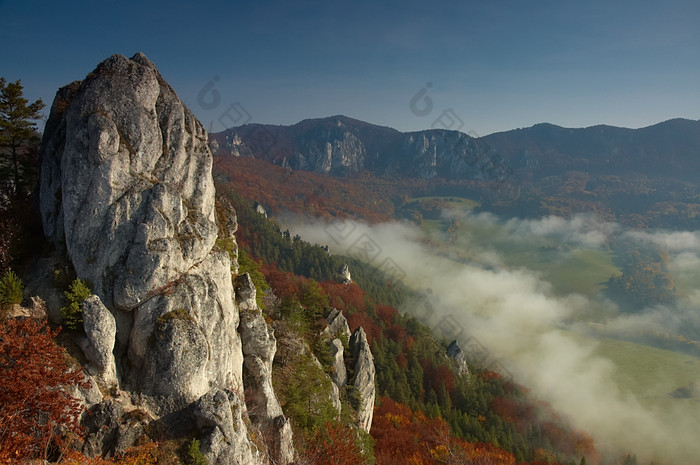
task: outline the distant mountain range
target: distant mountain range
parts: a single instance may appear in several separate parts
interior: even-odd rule
[[[545,123],[526,128],[497,133],[477,139],[460,132],[436,129],[406,133],[341,116],[306,120],[291,126],[249,124],[211,135],[211,146],[218,159],[230,162],[252,158],[300,172],[306,171],[353,179],[364,173],[389,181],[410,195],[455,195],[478,200],[483,209],[508,216],[539,217],[548,215],[569,216],[580,212],[592,213],[636,227],[658,227],[679,229],[700,228],[700,121],[674,119],[641,129],[628,129],[602,125],[577,129],[565,128]]]
[[[210,135],[213,142],[212,147],[216,155],[228,154],[253,157],[298,170],[312,171],[335,175],[345,175],[364,170],[383,175],[397,175],[427,179],[438,177],[501,180],[510,175],[506,164],[481,141],[458,131],[442,130],[432,130],[404,133],[391,128],[378,126],[343,116],[306,120],[291,126],[279,126],[252,124],[232,128],[220,133]]]
[[[602,125],[578,129],[571,129],[545,123],[526,128],[497,133],[484,137],[484,141],[509,163],[513,169],[540,177],[572,170],[588,172],[592,174],[626,174],[634,172],[654,177],[661,175],[671,176],[697,182],[700,174],[700,121],[681,119],[674,119],[640,129],[631,129]]]
[[[337,175],[352,173],[364,169],[380,174],[395,174],[424,178],[442,177],[448,179],[466,178],[490,180],[502,180],[512,174],[521,179],[536,179],[569,171],[581,171],[593,174],[628,174],[633,172],[653,177],[664,175],[695,182],[700,171],[700,121],[675,119],[640,129],[630,129],[601,125],[577,129],[565,128],[545,123],[526,128],[497,133],[477,139],[456,131],[435,129],[404,133],[388,127],[375,125],[343,116],[304,120],[292,126],[249,124],[211,135],[217,154],[229,153],[235,156],[249,156],[292,168]]]

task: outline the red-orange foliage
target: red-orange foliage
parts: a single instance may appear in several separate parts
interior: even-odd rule
[[[381,328],[376,323],[374,319],[364,312],[357,312],[347,316],[348,323],[350,330],[354,332],[358,327],[362,327],[366,334],[368,342],[371,346],[372,342],[381,336]]]
[[[332,422],[327,422],[324,430],[317,431],[310,440],[305,451],[301,453],[302,457],[301,463],[308,463],[316,465],[357,465],[365,462],[361,449],[357,442],[358,438],[357,432],[348,426]]]
[[[393,307],[389,305],[378,305],[376,308],[376,313],[379,318],[385,325],[387,327],[391,326],[398,315],[398,311]]]
[[[597,465],[602,458],[595,448],[592,438],[585,433],[580,431],[567,431],[563,429],[561,425],[551,422],[542,422],[541,425],[542,430],[547,436],[555,448],[572,456],[585,455],[588,461],[593,465]]]
[[[440,426],[439,420],[430,420],[420,412],[413,413],[408,406],[396,402],[387,397],[382,397],[380,406],[375,408],[375,413],[372,426],[371,433],[375,441],[375,455],[378,465],[396,465],[405,463],[424,464],[433,463],[430,453],[430,446],[426,441],[432,436],[434,429]]]
[[[404,353],[400,353],[396,358],[397,365],[402,369],[406,369],[408,365],[408,361],[406,356]]]
[[[489,381],[495,379],[500,380],[503,378],[502,377],[499,373],[487,370],[479,374],[479,377],[484,381]]]
[[[394,324],[386,329],[388,337],[394,341],[399,343],[409,349],[412,344],[412,340],[409,344],[409,338],[404,327],[399,324]]]
[[[281,298],[289,298],[296,295],[300,295],[302,282],[305,280],[308,281],[308,278],[304,278],[296,275],[294,273],[281,271],[273,264],[264,264],[260,270],[264,275],[266,280],[273,290],[276,295]]]
[[[215,157],[213,170],[217,184],[217,193],[229,187],[245,198],[258,201],[270,209],[270,213],[289,212],[328,218],[356,218],[375,223],[394,219],[394,200],[401,199],[405,201],[412,196],[435,195],[440,192],[458,196],[479,197],[480,193],[494,190],[491,182],[466,179],[446,180],[442,178],[424,179],[378,176],[364,170],[347,177],[338,177],[312,172],[287,169],[263,160],[246,157],[236,157],[223,155]],[[513,187],[513,197],[518,198]]]
[[[355,310],[366,311],[365,293],[356,283],[344,284],[329,281],[321,283],[323,290],[329,297],[330,305],[342,311],[353,311]]]
[[[330,306],[337,309],[341,310],[348,320],[349,327],[352,332],[358,327],[362,326],[370,344],[379,337],[382,331],[376,320],[367,313],[367,306],[365,293],[356,283],[341,284],[331,281],[319,283],[324,294],[328,296]],[[266,264],[261,267],[261,271],[276,295],[281,298],[289,298],[295,296],[301,296],[303,292],[303,286],[311,281],[310,279],[293,273],[280,271],[274,264]],[[395,330],[405,340],[405,331],[400,327]]]
[[[89,458],[78,452],[74,451],[69,451],[65,454],[61,463],[63,465],[176,465],[181,463],[172,444],[160,443],[150,441],[143,444],[129,448],[123,453],[108,459],[104,459],[100,457]]]
[[[454,465],[515,465],[514,455],[490,444],[478,443],[471,443],[452,437],[446,422],[440,418],[429,419],[421,412],[414,412],[407,406],[396,402],[387,397],[382,397],[380,406],[376,408],[371,433],[375,441],[375,455],[378,465],[402,465],[406,464],[423,465],[449,464]]]
[[[272,215],[282,210],[328,218],[362,218],[371,222],[378,222],[391,220],[394,208],[390,199],[410,189],[392,180],[377,177],[369,173],[360,173],[356,176],[345,178],[338,178],[318,173],[303,171],[294,171],[261,160],[244,157],[238,158],[223,156],[215,158],[214,172],[217,178],[219,192],[226,186],[232,186],[238,194],[248,199],[253,199],[270,208]]]
[[[44,321],[40,323],[30,319],[12,319],[0,324],[0,419],[0,463],[16,463],[29,459],[46,457],[52,445],[63,446],[63,435],[67,432],[76,432],[80,431],[79,418],[82,408],[80,403],[66,392],[66,387],[84,383],[82,372],[70,370],[66,365],[65,351],[55,343],[54,339],[59,330],[51,331]]]
[[[537,419],[537,414],[533,405],[529,403],[525,402],[520,403],[508,398],[500,397],[495,397],[491,403],[491,407],[494,412],[506,421],[515,424],[517,429],[521,432],[525,431],[528,427],[535,423]]]
[[[361,326],[364,330],[370,344],[381,335],[382,331],[376,319],[369,315],[367,305],[365,292],[355,283],[345,284],[341,284],[330,281],[320,283],[323,290],[329,297],[329,302],[331,306],[342,311],[346,317],[351,331]]]
[[[453,372],[449,367],[444,364],[440,364],[442,365],[437,366],[434,373],[433,378],[435,384],[441,383],[445,385],[447,391],[450,395],[454,395],[455,383],[455,376]]]

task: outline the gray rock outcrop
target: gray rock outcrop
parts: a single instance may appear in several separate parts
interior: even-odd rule
[[[132,310],[207,257],[218,235],[214,215],[214,186],[211,174],[212,158],[207,145],[207,135],[201,125],[162,78],[153,64],[141,53],[129,59],[117,54],[104,61],[84,81],[76,82],[59,90],[44,133],[40,202],[45,233],[60,245],[64,243],[77,275],[90,281],[107,306],[126,311]]]
[[[344,359],[344,348],[341,340],[336,338],[331,341],[331,355],[333,359],[331,377],[332,380],[338,388],[344,387],[348,381],[347,372]]]
[[[351,333],[347,320],[340,310],[333,308],[326,318],[328,325],[323,329],[322,333],[332,340],[342,334],[348,342],[352,334]]]
[[[334,403],[339,409],[340,405],[340,392],[346,392],[348,388],[356,390],[360,398],[359,404],[355,406],[357,410],[359,426],[368,433],[371,426],[376,393],[375,380],[375,368],[372,354],[364,331],[360,326],[355,332],[351,333],[348,323],[341,311],[334,308],[326,318],[328,325],[321,331],[320,336],[326,338],[330,347],[331,362],[330,371],[330,377],[333,383]],[[353,378],[349,379],[346,363],[353,363]],[[348,344],[349,352],[345,350],[345,344]]]
[[[330,352],[333,359],[331,367],[331,379],[335,385],[340,390],[344,390],[348,380],[347,370],[345,364],[345,349],[341,336],[347,344],[352,336],[346,319],[340,310],[333,308],[326,318],[328,324],[320,334],[329,340]]]
[[[338,282],[342,284],[348,284],[352,283],[352,279],[351,274],[349,268],[347,264],[343,264],[340,268],[336,274],[335,279]]]
[[[114,384],[121,397],[100,401],[91,409],[113,413],[101,416],[114,438],[99,437],[100,424],[89,424],[93,451],[104,451],[108,441],[122,447],[133,439],[130,431],[124,429],[120,409],[146,412],[141,423],[154,421],[166,429],[187,428],[199,423],[211,463],[258,464],[266,463],[265,443],[256,444],[246,421],[243,374],[244,353],[239,332],[239,314],[230,273],[237,268],[227,253],[214,247],[218,234],[231,240],[237,225],[230,219],[217,226],[211,154],[205,130],[143,53],[129,59],[117,54],[104,61],[82,81],[77,81],[59,90],[43,135],[40,206],[45,235],[66,253],[79,278],[89,280],[98,299],[87,303],[85,352],[100,377],[109,384]],[[247,353],[259,358],[261,367],[253,389],[271,389],[269,363],[274,355],[274,338],[255,342],[266,331],[263,317],[252,324]]]
[[[219,237],[226,246],[231,248],[226,250],[233,256],[238,257],[238,246],[235,239],[235,234],[238,229],[238,220],[236,211],[230,201],[224,197],[217,198],[217,206],[216,210],[217,216],[217,220],[219,227]],[[238,265],[237,260],[233,260],[231,270],[234,274],[238,274]]]
[[[360,403],[358,407],[358,416],[361,427],[368,433],[371,428],[376,391],[375,384],[375,368],[372,356],[366,335],[361,326],[355,330],[350,340],[350,349],[355,361],[354,372],[354,376],[351,383],[359,393],[361,397]]]
[[[104,401],[95,405],[89,409],[89,414],[85,416],[84,425],[88,431],[83,447],[83,453],[92,456],[98,455],[111,456],[125,452],[129,448],[134,446],[142,437],[146,436],[147,425],[152,419],[148,413],[118,399],[105,399]]]
[[[339,420],[342,413],[342,408],[341,393],[340,389],[333,381],[330,385],[331,391],[329,395],[329,399],[331,403],[337,412],[337,419]]]
[[[295,159],[293,163],[298,169],[315,171],[323,173],[334,173],[357,172],[363,167],[366,154],[366,150],[361,140],[340,122],[333,128],[319,128],[306,134],[300,142],[300,150],[295,153]]]
[[[23,317],[38,320],[43,320],[47,318],[47,310],[45,301],[37,296],[32,296],[27,306],[23,306],[19,304],[12,304],[5,315],[6,318],[14,318]]]
[[[241,378],[240,342],[236,331],[238,317],[233,298],[228,255],[212,250],[217,233],[214,215],[214,188],[206,132],[143,53],[129,59],[116,54],[99,65],[84,81],[75,82],[58,91],[44,134],[41,188],[41,211],[45,234],[60,246],[64,247],[78,276],[91,282],[95,293],[114,316],[117,327],[117,352],[123,356],[122,384],[130,390],[152,397],[154,410],[164,415],[198,399],[213,386],[227,387]]]
[[[293,436],[290,422],[284,415],[283,411],[272,385],[272,365],[276,349],[276,340],[272,329],[268,326],[256,301],[256,289],[248,273],[237,277],[235,281],[236,301],[240,310],[240,324],[239,331],[241,335],[244,358],[244,380],[246,392],[251,394],[246,396],[246,404],[251,420],[270,440],[270,456],[276,464],[291,464],[294,460]]]
[[[88,409],[104,400],[104,397],[94,377],[84,373],[83,379],[84,383],[82,386],[74,385],[70,390],[70,395],[79,401],[85,409]]]
[[[194,405],[194,416],[197,428],[202,432],[200,448],[210,464],[227,464],[246,465],[250,463],[267,463],[264,459],[264,451],[259,450],[253,442],[247,440],[240,432],[246,430],[246,426],[243,420],[244,407],[236,393],[219,390],[212,390],[200,398]]]
[[[126,375],[123,380],[125,388],[147,395],[153,404],[152,408],[162,414],[173,412],[198,399],[213,387],[238,389],[242,395],[242,369],[243,357],[240,338],[236,330],[239,323],[239,313],[235,305],[228,253],[212,252],[205,261],[195,266],[160,293],[152,297],[134,311],[129,344]]]
[[[91,408],[83,424],[89,432],[95,432],[87,435],[83,449],[83,453],[93,456],[98,455],[108,456],[114,453],[114,445],[116,439],[119,422],[124,412],[124,408],[122,404],[113,400],[109,399]]]
[[[87,338],[78,341],[86,357],[90,363],[88,370],[92,369],[103,384],[108,387],[114,386],[118,384],[115,361],[113,353],[116,337],[116,323],[114,317],[104,305],[98,296],[94,295],[85,300],[81,305],[84,331]]]
[[[222,196],[217,199],[218,204],[217,213],[217,221],[219,225],[219,238],[233,238],[238,229],[238,219],[236,211],[230,201],[225,197]]]
[[[265,218],[267,218],[267,212],[263,205],[259,204],[256,204],[255,209],[256,213],[257,213]]]
[[[458,344],[457,340],[453,340],[447,348],[447,355],[452,359],[455,364],[458,375],[468,376],[470,375],[468,367],[467,362],[466,356],[462,348]]]
[[[58,253],[51,256],[41,258],[31,265],[25,276],[25,295],[39,296],[44,303],[44,307],[49,321],[57,325],[63,324],[63,320],[60,309],[65,305],[64,294],[60,288],[65,286],[57,286],[57,275],[63,275],[61,260]]]
[[[406,134],[401,143],[400,147],[401,152],[411,154],[413,159],[410,164],[413,175],[425,179],[430,179],[437,176],[449,178],[462,178],[486,180],[502,180],[510,174],[509,168],[502,159],[489,151],[483,142],[458,131],[433,130]]]

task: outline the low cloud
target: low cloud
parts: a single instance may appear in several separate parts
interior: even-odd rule
[[[632,339],[645,340],[644,334],[668,334],[670,338],[677,338],[681,336],[688,340],[700,341],[700,290],[693,290],[689,294],[669,305],[657,305],[646,308],[634,314],[621,314],[614,317],[605,322],[606,329],[609,333]]]
[[[685,251],[672,257],[669,267],[671,272],[675,275],[682,277],[689,275],[695,275],[700,268],[700,257],[697,252]]]
[[[422,299],[407,303],[403,310],[409,312],[447,338],[455,337],[465,344],[483,348],[485,363],[500,367],[513,374],[516,380],[572,420],[574,424],[594,435],[599,446],[634,452],[641,458],[654,459],[659,463],[693,463],[700,454],[700,445],[696,437],[700,422],[682,410],[661,412],[645,406],[613,382],[614,364],[596,353],[596,341],[575,331],[571,325],[572,317],[602,303],[580,295],[556,295],[548,282],[525,268],[511,269],[495,266],[486,267],[459,263],[437,255],[425,244],[423,231],[412,225],[398,222],[370,226],[358,222],[312,223],[306,221],[287,225],[291,231],[309,241],[328,245],[333,253],[362,258],[380,268],[390,263],[390,268],[410,286],[424,290]],[[582,216],[569,221],[553,217],[537,220],[511,220],[505,223],[505,232],[515,240],[525,240],[529,237],[550,237],[587,247],[602,247],[611,235],[623,233],[617,225]],[[678,269],[691,268],[697,264],[693,249],[698,234],[689,235],[637,236],[636,240],[663,241],[675,251],[684,251],[676,256]],[[649,312],[648,319],[611,320],[612,325],[646,324],[662,317]],[[491,215],[472,215],[471,220],[494,224],[499,220]],[[700,292],[692,297],[700,303]]]
[[[700,231],[660,231],[656,232],[638,231],[631,231],[624,234],[624,236],[638,243],[644,244],[644,243],[656,245],[672,253],[686,252],[691,251],[696,253],[700,252]]]
[[[519,242],[523,242],[535,239],[547,239],[556,240],[567,244],[595,248],[605,246],[610,237],[620,232],[620,227],[615,223],[604,221],[594,215],[580,214],[568,219],[555,216],[549,216],[538,219],[530,219],[512,218],[504,221],[497,216],[490,213],[474,213],[462,210],[448,210],[443,214],[449,218],[457,218],[472,225],[496,228],[501,240],[506,238]]]
[[[506,228],[514,235],[519,236],[532,235],[542,237],[550,237],[571,244],[594,248],[604,246],[609,238],[619,230],[619,226],[614,223],[601,221],[595,215],[578,215],[569,220],[560,217],[552,216],[534,220],[510,219],[505,224]]]

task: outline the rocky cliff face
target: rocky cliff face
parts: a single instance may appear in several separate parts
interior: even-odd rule
[[[90,280],[96,297],[84,306],[86,339],[82,344],[98,383],[116,388],[120,395],[89,403],[93,411],[106,412],[105,423],[118,425],[125,412],[141,411],[144,424],[152,420],[169,429],[183,431],[197,427],[193,434],[200,437],[211,463],[266,464],[268,454],[250,439],[251,428],[274,426],[277,432],[272,454],[276,463],[292,463],[291,431],[271,390],[269,366],[274,352],[274,340],[261,317],[240,318],[239,307],[250,307],[249,288],[242,284],[237,297],[231,279],[232,264],[227,254],[214,248],[217,232],[212,164],[206,132],[143,53],[129,59],[116,54],[99,65],[87,78],[58,90],[44,134],[41,188],[41,211],[45,234],[65,251],[79,278]],[[245,397],[244,362],[254,391],[261,393],[254,406],[264,405],[259,425],[243,421],[248,415]],[[98,439],[91,450],[104,452],[105,444]],[[222,226],[223,235],[231,234],[236,225]]]
[[[327,129],[323,128],[318,128],[307,133],[300,139],[300,150],[294,153],[287,162],[292,169],[298,169],[328,173],[332,172],[340,174],[347,172],[356,172],[363,167],[366,151],[363,143],[358,137],[340,123],[334,128]]]
[[[353,389],[359,394],[359,404],[355,406],[357,410],[358,426],[369,433],[371,426],[376,395],[375,370],[373,358],[364,330],[360,327],[351,333],[347,320],[339,310],[333,308],[326,318],[328,324],[321,333],[330,346],[330,352],[332,359],[330,376],[334,386],[334,395],[338,398],[336,403],[340,412],[340,402],[339,393],[348,391],[348,388]],[[349,366],[354,374],[351,380],[348,376],[345,358],[347,356],[353,364]],[[342,339],[348,344],[348,351],[346,351]]]
[[[411,161],[408,165],[412,176],[428,179],[435,177],[454,179],[503,180],[508,174],[508,166],[482,142],[463,133],[455,131],[439,130],[433,130],[406,134],[401,143],[400,151],[407,157],[411,157]]]
[[[304,121],[292,126],[270,126],[253,124],[227,130],[212,136],[217,154],[227,154],[259,158],[294,169],[334,174],[346,174],[365,169],[381,174],[398,174],[429,179],[437,176],[450,179],[461,178],[488,180],[503,180],[509,175],[509,169],[502,159],[480,139],[476,139],[458,131],[440,130],[429,130],[410,133],[404,133],[388,128],[373,125],[341,116]]]
[[[362,428],[369,432],[372,422],[376,388],[374,379],[375,375],[375,368],[372,355],[369,346],[366,335],[362,327],[358,327],[352,335],[350,341],[350,349],[355,361],[354,376],[351,382],[360,395],[360,403],[358,407],[358,415],[360,424]]]
[[[246,398],[250,419],[270,440],[271,454],[274,463],[290,463],[294,461],[292,431],[290,423],[285,417],[272,385],[272,365],[276,350],[276,340],[272,329],[268,326],[256,301],[256,290],[249,275],[245,274],[235,279],[236,301],[240,310],[241,322],[239,331],[241,335],[244,357],[244,384],[246,391],[250,393]]]
[[[209,255],[217,235],[214,213],[214,190],[206,132],[144,55],[136,55],[130,60],[116,55],[104,62],[82,82],[73,83],[59,91],[45,131],[41,197],[43,223],[48,236],[65,245],[78,274],[91,280],[99,294],[105,295],[105,303],[126,311],[133,310],[149,298],[157,287],[173,282],[195,265],[203,263]]]

